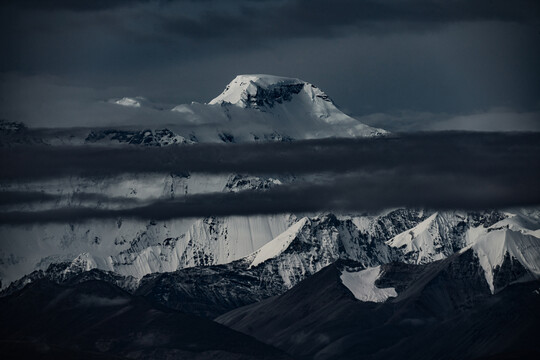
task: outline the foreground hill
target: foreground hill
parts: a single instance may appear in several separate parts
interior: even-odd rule
[[[516,358],[532,359],[540,356],[540,347],[537,340],[540,315],[540,282],[516,283],[493,296],[485,280],[482,268],[472,249],[427,265],[407,265],[396,263],[366,269],[351,262],[339,262],[331,265],[294,287],[283,295],[237,309],[218,317],[217,321],[237,330],[248,333],[293,355],[305,359],[441,359]]]
[[[143,298],[135,297],[115,286],[103,281],[88,281],[70,286],[61,286],[42,279],[11,295],[0,299],[0,348],[3,359],[28,358],[40,358],[137,359],[175,358],[192,359],[289,359],[284,354],[249,337],[208,320],[170,310],[163,307],[156,307]]]

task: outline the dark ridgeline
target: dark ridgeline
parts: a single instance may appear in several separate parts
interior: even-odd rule
[[[3,359],[20,359],[24,358],[43,359],[163,359],[167,358],[192,359],[228,359],[235,360],[290,359],[287,355],[246,335],[234,331],[212,321],[158,306],[141,297],[134,296],[105,281],[91,280],[72,285],[59,285],[46,279],[41,279],[0,300],[0,350]]]

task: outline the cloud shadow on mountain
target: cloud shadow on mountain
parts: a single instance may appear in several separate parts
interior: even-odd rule
[[[217,193],[190,195],[177,199],[156,199],[147,203],[129,202],[122,203],[116,198],[99,197],[100,202],[120,203],[123,207],[112,209],[92,207],[55,209],[36,212],[4,212],[0,214],[0,222],[6,224],[41,222],[70,222],[96,218],[123,218],[128,217],[161,220],[183,217],[241,215],[320,211],[367,212],[400,206],[451,209],[479,209],[540,205],[540,190],[537,185],[540,178],[540,134],[487,134],[483,133],[441,132],[358,140],[336,139],[302,141],[286,143],[240,144],[228,145],[206,144],[152,148],[129,146],[114,148],[87,146],[72,147],[24,146],[1,149],[1,181],[5,183],[76,176],[91,177],[106,177],[128,173],[136,176],[140,173],[233,173],[280,176],[298,175],[300,180],[264,191],[244,191],[236,193]],[[31,194],[14,192],[3,200],[9,204],[40,200],[44,195],[34,194],[37,200],[33,200]],[[95,196],[78,195],[81,199],[94,200]]]

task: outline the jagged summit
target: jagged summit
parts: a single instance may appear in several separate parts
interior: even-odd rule
[[[297,78],[292,78],[262,74],[256,74],[252,75],[238,75],[228,84],[223,92],[218,96],[210,101],[209,105],[221,104],[222,105],[234,105],[243,108],[249,108],[267,111],[271,109],[277,104],[294,103],[295,108],[302,108],[306,113],[312,113],[323,119],[334,118],[330,123],[341,122],[352,122],[356,120],[342,113],[325,93],[314,85]]]
[[[302,91],[304,87],[315,87],[306,82],[296,78],[291,78],[262,74],[254,74],[252,75],[238,75],[230,82],[221,94],[209,102],[210,105],[226,103],[246,108],[250,107],[255,108],[262,106],[273,106],[275,102],[281,103],[284,101],[290,101],[293,95],[298,94]]]

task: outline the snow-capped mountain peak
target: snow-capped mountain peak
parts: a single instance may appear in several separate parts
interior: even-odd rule
[[[330,98],[324,92],[314,85],[300,79],[258,74],[259,75],[238,75],[228,84],[222,94],[210,101],[208,105],[224,107],[230,117],[237,118],[246,115],[245,110],[254,110],[263,117],[263,123],[272,125],[293,138],[316,138],[337,136],[342,137],[363,137],[378,136],[386,134],[385,130],[373,128],[361,123],[356,119],[347,115],[337,108]],[[250,124],[254,124],[255,113],[248,112]],[[233,109],[241,109],[245,114],[241,114]]]
[[[260,74],[255,75],[238,75],[230,82],[221,94],[209,102],[210,105],[217,104],[230,104],[245,108],[256,108],[260,106],[272,106],[274,102],[290,101],[293,95],[299,93],[305,85],[313,86],[299,79]]]
[[[473,216],[458,212],[436,212],[413,228],[407,230],[387,241],[386,244],[402,252],[404,261],[409,263],[424,264],[446,258],[458,251],[462,253],[468,250],[472,249],[485,273],[485,278],[492,293],[495,293],[514,281],[531,279],[540,277],[540,241],[537,217],[523,214],[501,213],[485,217]]]
[[[521,277],[528,279],[529,277],[540,278],[540,240],[537,232],[522,227],[519,221],[522,217],[514,216],[503,220],[487,228],[475,232],[480,234],[474,239],[471,240],[472,244],[472,248],[478,257],[480,264],[484,270],[486,279],[492,293],[497,292],[500,288],[497,283],[497,277],[503,277],[507,275],[502,272],[512,273],[518,279]]]

